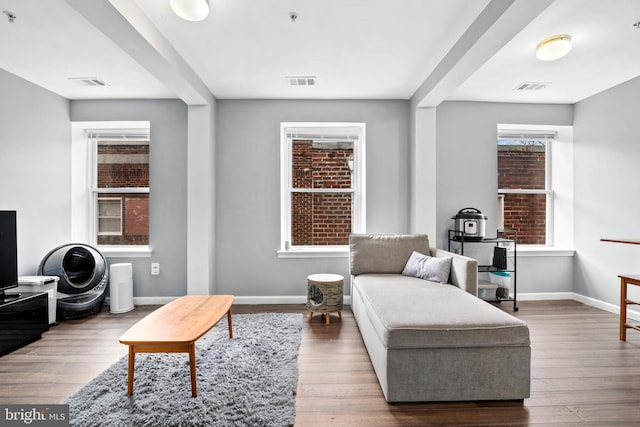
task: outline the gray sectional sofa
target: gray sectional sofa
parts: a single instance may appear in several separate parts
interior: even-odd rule
[[[371,235],[355,234],[350,236],[350,259],[352,310],[387,402],[507,400],[521,400],[530,396],[530,343],[528,326],[522,321],[477,297],[477,262],[473,259],[430,247],[427,235]],[[449,284],[437,283],[401,274],[413,251],[436,257],[452,257]]]

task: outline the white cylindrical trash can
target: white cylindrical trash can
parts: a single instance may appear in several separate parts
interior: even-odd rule
[[[110,265],[109,279],[110,297],[110,313],[124,313],[134,309],[133,296],[132,265],[131,263],[118,263]]]

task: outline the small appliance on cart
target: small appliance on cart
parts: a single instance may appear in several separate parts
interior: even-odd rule
[[[456,215],[451,218],[454,219],[454,227],[455,231],[464,237],[466,241],[481,240],[485,238],[485,225],[487,218],[481,211],[475,208],[465,208],[458,211]]]

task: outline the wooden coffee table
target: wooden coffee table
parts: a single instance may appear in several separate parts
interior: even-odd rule
[[[121,343],[129,346],[128,367],[128,396],[133,394],[133,385],[135,358],[136,353],[176,352],[189,354],[192,396],[197,397],[196,379],[195,342],[213,327],[226,313],[228,321],[229,337],[233,338],[231,308],[234,297],[230,295],[187,295],[179,298],[157,309],[139,321],[126,331],[119,339]]]

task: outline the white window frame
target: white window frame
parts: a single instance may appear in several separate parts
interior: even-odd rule
[[[283,122],[280,129],[281,133],[281,230],[280,247],[278,251],[278,257],[283,258],[306,257],[343,257],[348,256],[348,245],[291,246],[291,193],[299,190],[293,189],[291,184],[292,154],[292,141],[302,139],[337,139],[342,138],[346,135],[357,135],[354,139],[353,168],[353,185],[351,189],[353,203],[351,212],[353,233],[364,233],[366,229],[366,163],[365,159],[366,137],[366,123],[320,122]],[[305,189],[304,192],[319,192],[323,193],[336,192],[344,193],[345,189]]]
[[[71,166],[71,237],[72,241],[94,245],[108,258],[150,258],[153,251],[149,245],[96,245],[96,238],[94,222],[96,209],[93,202],[92,186],[93,182],[93,164],[94,154],[92,144],[88,142],[87,133],[91,130],[113,130],[124,129],[150,132],[150,121],[83,121],[71,123]]]
[[[547,202],[547,245],[523,245],[518,247],[518,256],[573,256],[574,250],[574,237],[573,230],[574,216],[573,151],[573,126],[551,125],[514,124],[497,124],[497,136],[512,140],[514,135],[529,137],[533,135],[542,135],[547,134],[547,140],[553,140],[547,147],[547,163],[546,168],[548,188],[550,191]],[[498,228],[503,228],[499,218]],[[498,196],[498,205],[501,200]]]
[[[98,178],[98,141],[149,141],[150,145],[150,134],[149,129],[136,129],[91,129],[87,131],[87,137],[91,147],[90,151],[91,155],[89,164],[90,178],[90,194],[91,192],[89,211],[89,223],[90,229],[89,240],[90,244],[101,248],[107,246],[115,247],[119,248],[147,246],[148,245],[97,245],[97,239],[99,232],[98,226],[99,220],[98,199],[100,194],[117,194],[121,193],[134,194],[150,194],[150,187],[116,187],[100,188],[97,186]]]

